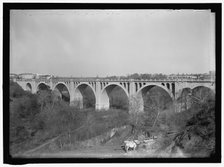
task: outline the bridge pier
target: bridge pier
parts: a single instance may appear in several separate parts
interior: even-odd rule
[[[106,91],[107,90],[101,90],[103,89],[99,81],[97,82],[96,83],[96,102],[95,109],[98,110],[108,110],[110,107],[109,97]]]
[[[144,103],[142,93],[143,92],[139,92],[137,95],[137,91],[139,88],[138,89],[138,84],[134,84],[136,83],[132,81],[130,83],[130,88],[129,103],[129,111],[130,113],[134,113],[138,112],[139,113],[144,111]]]
[[[101,104],[96,104],[96,110],[108,110],[109,109],[109,105],[100,103]]]

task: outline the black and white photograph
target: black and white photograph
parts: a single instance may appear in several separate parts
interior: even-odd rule
[[[9,154],[11,158],[34,159],[54,158],[95,159],[124,159],[128,161],[135,159],[166,159],[186,159],[208,159],[215,162],[221,157],[219,144],[221,131],[217,127],[221,127],[221,117],[217,117],[217,112],[221,113],[221,108],[217,107],[217,92],[216,85],[217,73],[217,59],[221,60],[221,48],[217,48],[217,30],[222,26],[216,23],[222,4],[216,4],[198,7],[187,7],[183,5],[176,9],[169,5],[165,7],[145,5],[140,6],[128,5],[124,8],[118,5],[114,8],[109,5],[89,7],[78,5],[78,7],[59,8],[60,4],[55,8],[41,8],[37,8],[33,5],[23,8],[14,6],[10,8],[10,4],[3,4],[7,7],[9,15],[7,24],[9,33],[8,40],[8,51],[9,67],[9,92],[8,113],[8,136]]]

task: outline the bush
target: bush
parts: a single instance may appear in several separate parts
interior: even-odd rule
[[[186,121],[185,125],[182,129],[182,132],[181,132],[177,135],[175,140],[176,144],[182,147],[186,153],[190,154],[192,156],[206,157],[210,156],[215,153],[215,102],[210,101],[209,104],[210,104],[208,107],[207,102],[200,107],[200,109],[196,110],[198,111],[193,113],[192,117]]]
[[[70,108],[64,104],[62,103],[57,103],[52,110],[51,106],[49,103],[50,106],[45,106],[45,107],[42,112],[41,111],[38,115],[38,118],[43,121],[43,126],[44,131],[48,131],[48,135],[51,136],[56,136],[60,134],[60,133],[64,133],[66,131],[70,130],[73,126],[75,122],[73,117],[74,117]]]
[[[101,134],[113,128],[122,126],[128,124],[128,113],[125,111],[121,110],[109,109],[110,110],[100,112],[96,111],[86,112],[86,115],[83,127],[79,132],[75,134],[78,140],[83,140],[91,138]]]
[[[12,144],[16,144],[23,143],[31,139],[35,132],[39,130],[40,126],[37,126],[38,124],[35,120],[36,115],[39,113],[39,106],[37,102],[37,98],[35,95],[29,94],[28,95],[20,97],[16,99],[11,103],[10,108],[10,143]]]
[[[9,84],[10,88],[10,97],[16,98],[26,95],[27,92],[24,91],[21,86],[16,83],[17,82],[10,81],[10,86]]]

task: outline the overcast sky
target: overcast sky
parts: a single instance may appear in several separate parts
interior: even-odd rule
[[[30,10],[12,10],[10,14],[10,73],[22,73],[27,72],[43,74],[51,74],[59,76],[84,76],[96,76],[125,75],[135,73],[163,73],[167,74],[176,73],[205,73],[215,69],[214,36],[214,15],[208,10],[199,11],[191,10],[84,10],[50,11],[38,10],[34,11]]]

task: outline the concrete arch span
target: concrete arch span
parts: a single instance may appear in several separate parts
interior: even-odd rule
[[[128,103],[129,95],[127,91],[123,86],[118,83],[111,83],[107,85],[102,89],[102,90],[100,94],[99,101],[100,107],[101,105],[100,109],[106,109],[106,110],[110,108],[114,108],[128,110],[129,106],[129,101]]]
[[[136,104],[134,105],[138,108],[134,110],[142,111],[140,112],[146,111],[157,108],[158,109],[163,110],[173,105],[174,97],[171,91],[170,92],[166,86],[167,85],[153,84],[147,84],[137,91],[135,99],[135,103],[137,103],[137,106]]]
[[[26,83],[26,91],[32,92],[32,87],[31,83]]]
[[[95,110],[96,100],[96,93],[93,87],[88,83],[82,83],[78,84],[75,88],[75,90],[73,96],[73,100],[71,101],[71,105],[75,106],[76,107],[81,109],[84,108],[94,108]]]
[[[215,93],[211,88],[204,86],[196,85],[198,86],[190,87],[186,87],[182,89],[181,88],[180,94],[177,99],[176,101],[179,107],[178,107],[177,111],[179,112],[184,111],[190,108],[191,108],[192,104],[200,104],[205,103],[212,99],[215,99]]]
[[[176,98],[177,100],[178,101],[184,97],[189,96],[189,95],[192,96],[192,95],[195,96],[199,96],[201,97],[207,95],[205,96],[211,95],[211,97],[215,96],[215,91],[211,88],[210,87],[197,85],[198,86],[190,87],[186,87],[182,89],[181,90],[178,97]]]
[[[137,91],[137,96],[142,90],[148,88],[146,89],[150,89],[155,86],[156,86],[162,89],[167,92],[167,93],[170,97],[170,99],[171,97],[173,101],[174,99],[174,97],[171,91],[167,88],[165,84],[163,85],[154,83],[152,84],[147,84],[142,87]]]
[[[191,95],[192,91],[193,90],[189,87],[186,87],[182,89],[181,90],[179,93],[179,94],[176,99],[178,100],[176,101],[180,101],[183,97],[189,96],[187,95]]]
[[[64,101],[68,103],[70,103],[70,92],[68,87],[65,83],[61,82],[58,83],[53,87],[54,95],[57,96]]]
[[[195,98],[202,102],[206,102],[204,101],[211,99],[215,99],[215,93],[210,87],[204,86],[196,86],[192,88],[192,98]]]
[[[50,86],[47,84],[43,82],[40,82],[37,86],[37,92],[41,90],[50,90]]]

